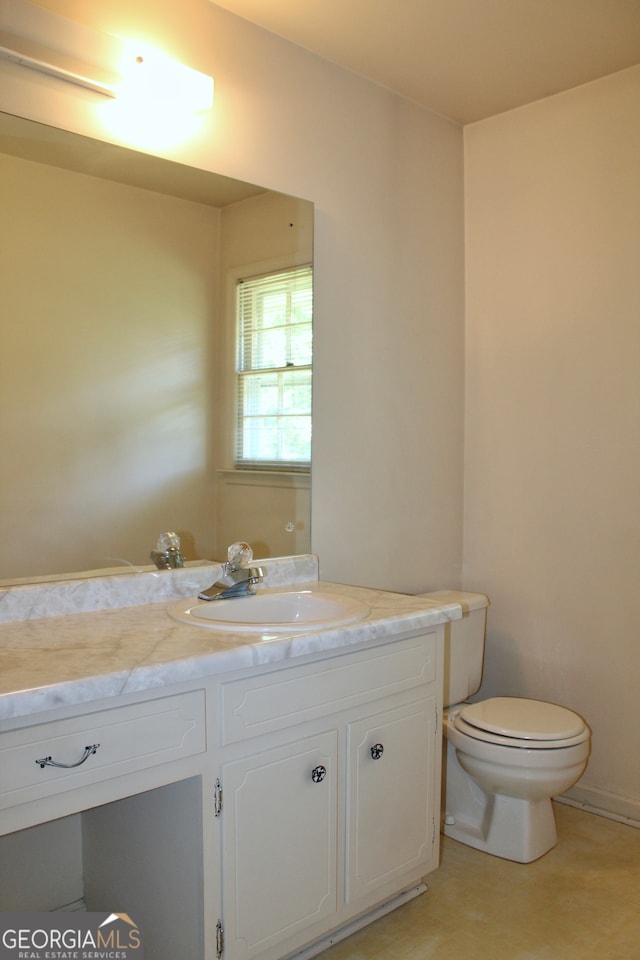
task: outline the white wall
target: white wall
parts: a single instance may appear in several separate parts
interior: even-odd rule
[[[216,102],[201,134],[176,149],[164,148],[164,155],[315,201],[315,357],[312,504],[312,548],[319,554],[323,577],[411,591],[459,584],[461,575],[462,517],[463,340],[462,129],[385,90],[340,69],[221,10],[205,0],[121,0],[43,0],[39,5],[117,35],[140,34],[187,64],[216,76]],[[104,138],[95,106],[95,94],[6,63],[0,64],[0,109]]]
[[[465,128],[467,275],[466,463],[465,472],[465,586],[489,594],[488,644],[483,695],[499,692],[560,702],[582,713],[593,729],[593,752],[587,772],[574,795],[604,809],[640,819],[640,766],[637,761],[638,726],[634,716],[640,670],[638,611],[640,560],[640,67]]]

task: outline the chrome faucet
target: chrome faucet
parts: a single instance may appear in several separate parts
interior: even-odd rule
[[[222,576],[210,587],[198,594],[198,599],[209,600],[230,599],[254,595],[253,585],[263,579],[264,574],[262,568],[248,566],[253,558],[253,552],[250,546],[242,541],[231,545],[228,549],[228,558],[222,569]]]
[[[184,567],[184,560],[180,548],[180,537],[174,532],[166,532],[159,536],[156,549],[150,552],[150,557],[158,569],[175,569]]]

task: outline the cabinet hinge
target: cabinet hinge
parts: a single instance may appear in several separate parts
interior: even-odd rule
[[[214,807],[215,817],[218,818],[221,816],[223,801],[223,792],[221,782],[218,778],[215,783],[214,796]]]
[[[224,931],[223,926],[221,920],[218,920],[216,926],[216,956],[218,960],[222,957],[224,950]]]

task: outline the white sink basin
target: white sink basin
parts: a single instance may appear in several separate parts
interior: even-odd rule
[[[370,612],[370,608],[360,600],[332,593],[303,590],[277,593],[265,593],[241,598],[200,602],[186,609],[175,608],[170,612],[175,618],[194,625],[236,633],[241,632],[266,633],[299,632],[341,626],[364,619]]]

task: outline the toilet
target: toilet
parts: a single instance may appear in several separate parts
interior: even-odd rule
[[[524,863],[538,859],[557,843],[557,833],[551,799],[572,787],[585,770],[590,750],[590,729],[579,715],[564,707],[542,701],[509,697],[496,697],[473,703],[467,701],[479,688],[481,683],[488,598],[481,594],[458,591],[441,591],[421,596],[440,602],[461,604],[463,619],[447,623],[445,637],[444,730],[447,750],[443,757],[443,828],[445,835],[498,857]]]

